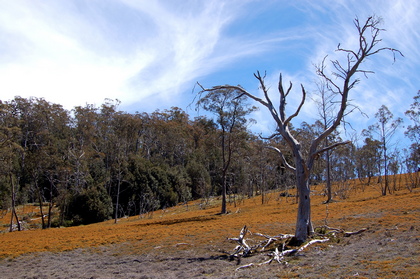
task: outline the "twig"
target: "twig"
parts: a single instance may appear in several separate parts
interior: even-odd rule
[[[344,237],[350,237],[348,236],[359,234],[367,230],[367,228],[364,228],[357,231],[353,232],[344,232]]]
[[[265,245],[262,247],[261,251],[263,251],[271,244],[281,239],[287,239],[293,237],[294,237],[294,235],[288,234],[281,234],[276,236],[272,236],[266,235],[260,233],[256,233],[253,235],[257,235],[265,238],[268,239],[264,241],[259,244],[258,247],[261,247],[264,243],[266,241]]]
[[[329,241],[329,239],[327,238],[325,239],[315,239],[310,241],[306,244],[298,249],[297,252],[300,252],[307,248],[309,246],[316,243],[321,243]]]
[[[351,232],[347,232],[340,228],[334,228],[327,226],[322,226],[318,228],[324,228],[329,231],[329,232],[325,234],[332,233],[341,233],[345,236],[343,237],[350,237],[348,236],[359,234],[367,230],[367,228],[363,228],[357,231]]]
[[[235,271],[237,271],[241,269],[252,267],[255,265],[253,263],[249,263],[251,264],[244,265],[237,268],[236,269]]]

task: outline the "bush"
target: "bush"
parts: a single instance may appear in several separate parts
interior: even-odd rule
[[[67,223],[68,224],[72,223],[74,225],[87,224],[105,221],[111,218],[113,210],[111,198],[110,198],[103,186],[95,186],[83,191],[80,195],[75,196],[70,203],[68,213],[66,217]]]

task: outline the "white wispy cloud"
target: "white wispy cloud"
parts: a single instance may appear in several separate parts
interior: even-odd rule
[[[0,34],[2,42],[5,42],[4,50],[1,55],[0,74],[0,86],[3,98],[13,98],[16,94],[24,97],[33,96],[43,97],[50,101],[62,104],[69,108],[87,103],[101,103],[106,96],[124,95],[124,81],[137,70],[142,61],[151,60],[146,56],[139,55],[130,61],[127,56],[117,54],[113,52],[102,52],[106,47],[107,40],[100,27],[96,27],[78,13],[71,13],[75,7],[64,1],[58,5],[56,1],[43,2],[43,5],[34,1],[8,1],[7,5],[3,3],[0,15]]]
[[[12,99],[15,95],[30,96],[41,96],[50,101],[62,104],[69,108],[87,103],[101,103],[104,98],[117,98],[126,103],[139,103],[146,98],[153,99],[155,104],[143,105],[143,108],[167,102],[169,105],[186,87],[192,87],[191,82],[222,67],[238,57],[249,55],[260,50],[244,46],[243,42],[230,41],[229,48],[222,49],[224,42],[221,34],[228,23],[241,11],[241,1],[181,1],[136,1],[122,0],[108,2],[94,1],[78,4],[74,1],[15,1],[3,3],[0,15],[0,40],[4,42],[0,56],[0,87],[4,99]]]

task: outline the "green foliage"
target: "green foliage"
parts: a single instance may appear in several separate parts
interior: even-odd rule
[[[10,207],[11,206],[10,195],[10,190],[8,186],[8,181],[4,176],[0,176],[0,209],[3,210],[4,210]]]
[[[408,169],[409,172],[414,172],[420,170],[420,89],[413,98],[414,100],[410,107],[411,108],[404,113],[410,118],[411,124],[407,128],[405,135],[412,141],[412,145],[410,147],[410,153],[409,157],[407,161]]]
[[[177,197],[180,202],[184,202],[188,201],[192,199],[191,179],[187,173],[186,169],[182,167],[175,167],[170,170],[169,175],[170,182],[173,188],[177,195]]]
[[[371,178],[372,177],[380,174],[381,150],[381,142],[368,137],[364,141],[364,145],[356,150],[357,156],[357,169],[358,177],[361,178],[367,177]]]
[[[220,94],[203,96],[197,105],[214,114],[215,120],[202,116],[191,119],[187,113],[175,107],[168,110],[134,114],[118,111],[119,100],[107,100],[99,107],[88,105],[68,111],[61,106],[42,99],[17,97],[11,101],[0,103],[0,208],[5,209],[11,206],[11,178],[14,182],[15,204],[34,202],[58,206],[60,213],[49,223],[53,226],[85,224],[102,221],[114,216],[118,199],[118,216],[143,214],[193,199],[208,198],[212,195],[220,195],[225,185],[229,194],[253,195],[258,191],[262,193],[274,189],[285,188],[293,184],[294,176],[284,171],[276,153],[264,147],[270,145],[284,149],[285,142],[280,138],[274,138],[269,141],[262,140],[248,131],[249,115],[255,108],[247,105],[243,97],[237,98],[237,92],[227,91]],[[358,171],[368,171],[373,174],[378,172],[366,164],[373,159],[370,145],[360,151]],[[301,129],[289,128],[304,139],[317,135],[317,126],[303,125]],[[348,156],[349,151],[337,152],[337,169],[350,163],[339,157]],[[321,159],[316,179],[322,180],[322,165]],[[410,116],[415,117],[416,102],[410,110]],[[286,152],[285,157],[289,160],[292,155]],[[351,172],[352,168],[347,168],[346,172]]]
[[[66,217],[67,222],[71,222],[72,225],[88,224],[91,223],[99,222],[110,219],[113,210],[112,205],[111,199],[103,186],[99,185],[90,188],[77,195],[74,196],[69,205],[69,209],[68,213]]]
[[[154,166],[150,169],[149,176],[149,186],[154,194],[156,195],[160,202],[160,208],[164,208],[172,206],[178,203],[178,196],[171,185],[170,180],[169,174],[165,168],[160,166]]]
[[[186,167],[186,173],[188,174],[191,185],[191,194],[193,198],[206,197],[210,196],[211,186],[210,187],[211,180],[210,175],[204,166],[193,159],[192,161],[190,161]]]

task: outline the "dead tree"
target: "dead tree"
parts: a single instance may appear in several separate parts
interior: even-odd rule
[[[324,130],[317,138],[313,139],[309,145],[307,158],[303,155],[301,143],[293,136],[289,128],[290,123],[300,112],[306,100],[306,92],[302,84],[301,91],[302,97],[299,105],[291,115],[286,116],[286,100],[292,89],[291,81],[286,91],[283,86],[282,75],[280,74],[278,89],[280,96],[278,110],[272,102],[265,81],[265,75],[261,75],[258,71],[254,75],[258,81],[264,97],[260,98],[250,93],[242,87],[229,85],[216,86],[207,89],[199,84],[202,89],[200,93],[227,89],[236,90],[240,96],[246,96],[266,107],[277,125],[276,132],[271,137],[281,136],[286,142],[294,157],[294,164],[288,162],[280,149],[272,147],[279,155],[286,169],[295,172],[296,178],[296,184],[299,200],[295,235],[296,241],[302,243],[313,233],[311,218],[310,190],[309,179],[316,158],[322,153],[348,142],[339,142],[322,148],[318,148],[326,137],[332,133],[340,124],[348,111],[349,93],[360,80],[354,76],[358,73],[366,75],[374,72],[358,69],[364,60],[384,50],[392,51],[395,61],[395,53],[401,54],[398,50],[386,47],[381,48],[377,47],[381,40],[378,35],[384,30],[379,28],[381,19],[371,15],[362,25],[356,17],[354,24],[358,33],[359,44],[356,50],[342,48],[339,43],[336,51],[346,55],[345,64],[335,60],[330,61],[333,68],[332,74],[326,74],[326,57],[316,69],[317,74],[324,80],[327,85],[328,90],[337,95],[339,99],[337,112],[334,117],[331,125]]]

